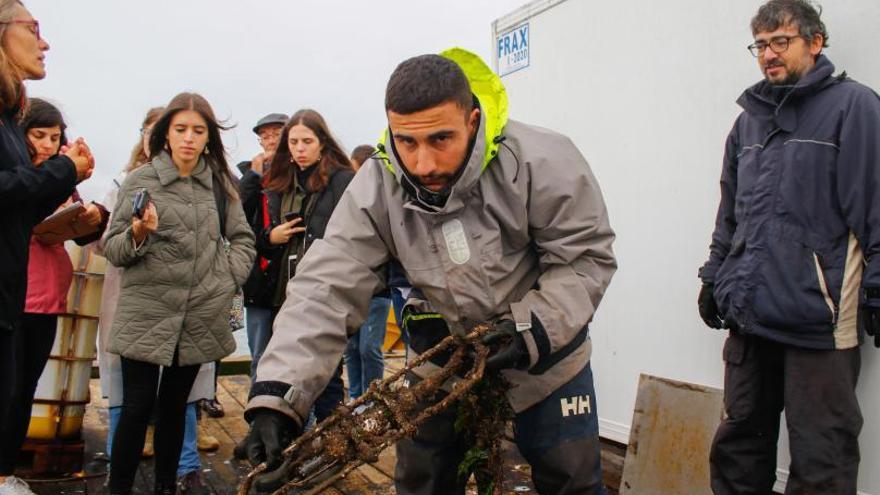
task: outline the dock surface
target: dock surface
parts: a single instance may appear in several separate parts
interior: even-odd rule
[[[225,417],[215,419],[203,415],[201,420],[207,432],[220,440],[220,448],[215,452],[201,454],[203,479],[215,495],[233,495],[240,481],[250,469],[249,463],[233,460],[232,455],[233,446],[247,434],[247,425],[243,419],[243,409],[246,403],[249,387],[249,377],[245,375],[220,376],[218,383],[218,398],[225,409]],[[86,446],[84,470],[86,477],[73,480],[31,482],[32,489],[39,495],[72,494],[103,494],[108,463],[97,459],[106,451],[107,427],[108,423],[107,402],[101,397],[99,381],[95,378],[91,382],[91,403],[84,418],[83,435]],[[393,446],[383,452],[377,462],[363,465],[348,477],[319,492],[330,495],[394,494],[393,476],[396,459]],[[513,444],[506,440],[505,445],[507,475],[505,479],[504,494],[537,493],[531,483],[529,466],[521,457]],[[620,446],[608,445],[603,450],[603,463],[607,485],[614,489],[618,488],[624,451]],[[140,463],[134,494],[149,495],[153,493],[153,460],[148,458]],[[386,355],[386,375],[404,365],[401,355]],[[477,495],[476,485],[470,484],[467,495]]]

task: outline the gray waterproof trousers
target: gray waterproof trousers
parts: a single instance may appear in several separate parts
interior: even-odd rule
[[[859,461],[858,437],[863,422],[855,391],[861,363],[859,348],[843,350],[816,350],[793,347],[732,330],[724,346],[725,374],[724,401],[726,416],[716,432],[710,456],[712,490],[717,495],[771,494],[776,478],[777,443],[780,426],[780,413],[785,410],[792,460],[785,494],[855,495]]]
[[[597,412],[592,373],[589,362],[578,375],[541,402],[516,415],[514,422],[515,441],[522,455],[532,467],[532,478],[538,493],[560,495],[605,495],[601,470]],[[467,480],[458,477],[458,469],[466,450],[465,440],[455,433],[456,406],[428,420],[421,426],[414,437],[397,443],[397,462],[395,477],[397,493],[401,495],[464,495]],[[408,374],[411,385],[419,381],[415,375]]]

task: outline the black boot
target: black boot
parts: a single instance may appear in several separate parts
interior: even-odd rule
[[[246,436],[234,446],[233,453],[233,458],[237,460],[242,461],[247,460],[247,443],[248,435],[244,435]]]

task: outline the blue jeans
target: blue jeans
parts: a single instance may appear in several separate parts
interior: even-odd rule
[[[273,332],[272,326],[276,311],[267,308],[252,306],[246,306],[246,328],[250,352],[252,360],[250,374],[252,383],[255,382],[257,366],[260,359],[268,344]]]
[[[184,435],[184,440],[177,472],[178,477],[194,471],[201,469],[200,457],[197,448],[197,418],[196,403],[188,403],[186,413],[186,421]],[[107,442],[107,453],[108,457],[112,457],[112,442],[122,409],[121,406],[109,408],[109,428]]]
[[[354,399],[362,395],[367,389],[372,381],[383,379],[384,369],[382,346],[384,341],[386,326],[391,300],[385,297],[374,297],[371,301],[367,319],[358,332],[350,337],[344,355],[344,360],[347,367],[350,387],[349,392],[350,398]]]

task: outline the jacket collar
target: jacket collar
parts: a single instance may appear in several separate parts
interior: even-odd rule
[[[451,60],[460,66],[468,79],[472,91],[480,107],[480,122],[469,157],[463,165],[464,168],[450,191],[448,199],[443,207],[430,207],[412,198],[407,203],[407,207],[437,213],[451,213],[458,210],[464,206],[466,197],[476,184],[483,171],[497,155],[502,133],[508,119],[508,101],[505,88],[499,77],[476,54],[460,48],[453,48],[440,53],[440,55]],[[391,143],[390,129],[386,128],[377,147],[378,155],[399,183],[409,180],[395,154],[386,150],[385,143]]]
[[[161,185],[165,187],[177,180],[181,179],[179,171],[172,161],[171,157],[166,151],[162,151],[156,158],[152,160],[152,164],[156,171]],[[200,156],[197,164],[193,170],[190,176],[199,182],[208,189],[212,189],[212,172],[205,159],[204,156]]]
[[[837,82],[846,75],[832,77],[835,70],[833,63],[824,55],[820,54],[817,58],[815,64],[796,84],[787,86],[773,85],[764,80],[752,86],[742,93],[737,102],[747,113],[761,120],[774,121],[778,127],[787,132],[792,132],[797,126],[796,102],[804,98],[821,91]]]

